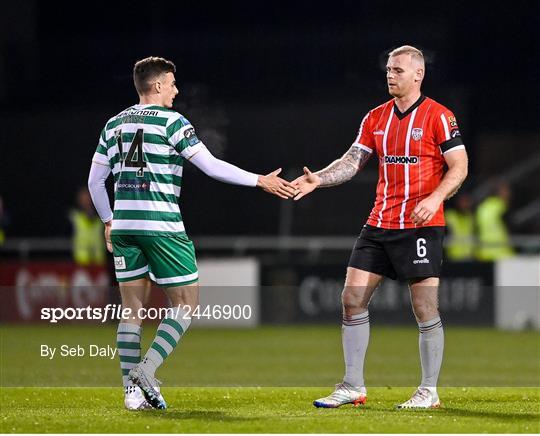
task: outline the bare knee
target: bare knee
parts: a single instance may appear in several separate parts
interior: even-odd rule
[[[343,314],[349,316],[356,315],[365,312],[368,308],[370,300],[375,290],[382,278],[381,276],[376,274],[350,267],[348,267],[345,285],[342,295]]]
[[[136,295],[135,295],[128,293],[122,293],[121,296],[121,303],[123,308],[127,308],[132,310],[133,311],[137,311],[141,308],[143,307],[143,301]]]
[[[346,287],[341,295],[341,301],[343,305],[343,313],[346,315],[356,315],[363,312],[367,310],[369,302],[366,302],[359,293],[352,290],[348,287]]]
[[[173,307],[184,306],[189,306],[193,311],[199,303],[199,298],[198,285],[196,282],[195,284],[168,288],[165,288],[165,291]]]
[[[438,292],[439,278],[434,277],[416,280],[412,280],[409,284],[410,288],[413,311],[417,320],[420,322],[425,322],[437,317],[439,315],[438,308]]]
[[[437,305],[432,304],[428,302],[417,302],[413,304],[413,308],[414,314],[416,318],[419,322],[423,322],[428,321],[439,316],[438,308]]]
[[[344,315],[349,316],[359,314],[364,312],[368,309],[370,297],[366,295],[366,290],[359,287],[351,286],[346,286],[342,293],[342,303]]]

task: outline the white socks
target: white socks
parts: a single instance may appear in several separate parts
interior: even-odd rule
[[[420,387],[431,388],[436,388],[442,362],[444,346],[444,336],[441,319],[439,316],[431,320],[424,322],[418,322],[420,332],[419,337],[419,345],[422,373],[422,379]]]
[[[364,387],[364,382],[363,371],[364,361],[369,341],[369,334],[370,330],[369,321],[369,312],[367,311],[357,315],[347,316],[344,315],[342,323],[342,340],[345,364],[345,374],[343,381],[355,387]]]
[[[140,343],[141,327],[137,325],[123,322],[120,322],[117,329],[117,346],[120,362],[124,388],[133,385],[131,381],[128,380],[128,374],[131,369],[139,363],[141,354]]]

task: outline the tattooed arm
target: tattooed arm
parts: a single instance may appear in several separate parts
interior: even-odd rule
[[[327,187],[339,185],[349,180],[356,175],[356,173],[362,169],[371,155],[372,154],[356,146],[351,146],[349,150],[340,158],[325,168],[315,173],[320,179],[319,187]]]
[[[318,187],[327,187],[339,185],[351,179],[359,171],[364,167],[371,154],[365,150],[357,146],[353,145],[341,158],[335,161],[325,168],[313,174],[307,167],[304,167],[304,174],[292,182],[293,186],[300,191],[293,199],[298,200]]]

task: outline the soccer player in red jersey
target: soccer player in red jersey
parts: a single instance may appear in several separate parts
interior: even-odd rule
[[[367,396],[363,375],[364,360],[369,340],[369,301],[383,277],[408,280],[413,309],[420,331],[419,343],[422,372],[422,379],[419,387],[408,401],[400,404],[398,408],[434,408],[440,405],[436,385],[442,361],[444,342],[443,328],[438,310],[438,289],[443,247],[444,227],[443,202],[455,194],[467,175],[468,158],[455,117],[449,109],[420,93],[425,71],[424,57],[421,51],[411,46],[402,46],[389,53],[387,64],[387,86],[392,99],[370,111],[362,120],[356,140],[343,156],[318,172],[311,172],[306,166],[303,174],[292,183],[299,191],[294,200],[298,200],[318,187],[330,187],[346,182],[362,169],[372,154],[376,154],[379,161],[379,176],[374,207],[356,242],[350,258],[342,297],[343,309],[342,338],[346,370],[343,380],[331,395],[314,401],[316,407],[338,407],[344,404],[364,404]]]

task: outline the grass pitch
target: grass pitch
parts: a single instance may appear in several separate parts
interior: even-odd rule
[[[357,408],[347,406],[337,409],[316,409],[311,404],[312,399],[328,394],[329,388],[164,388],[163,392],[170,406],[166,411],[127,412],[121,408],[123,398],[119,388],[10,388],[2,390],[2,410],[1,431],[7,433],[63,433],[67,432],[88,433],[330,433],[486,433],[540,433],[539,408],[539,390],[531,388],[440,388],[443,407],[437,410],[415,411],[395,410],[394,405],[405,400],[412,392],[411,388],[373,388],[369,390],[367,405]]]
[[[512,333],[487,329],[445,328],[446,346],[439,392],[443,406],[440,410],[412,411],[395,410],[395,405],[409,398],[420,378],[417,328],[394,328],[373,326],[366,364],[366,381],[368,385],[368,404],[362,408],[316,409],[311,404],[314,399],[328,394],[342,376],[343,366],[339,326],[264,327],[252,330],[192,329],[158,373],[164,384],[163,392],[170,408],[166,411],[130,412],[123,410],[123,399],[117,359],[83,356],[48,359],[40,356],[40,345],[115,345],[115,327],[111,325],[91,326],[58,325],[54,326],[0,326],[0,432],[89,433],[358,433],[366,432],[431,433],[536,433],[540,432],[540,335],[535,332]],[[144,329],[143,350],[149,345],[155,330],[151,325]]]

